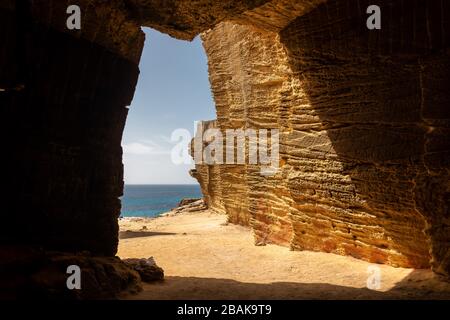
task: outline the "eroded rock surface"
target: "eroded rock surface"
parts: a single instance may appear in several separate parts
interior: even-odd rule
[[[262,177],[257,167],[250,165],[197,165],[193,175],[199,180],[209,208],[228,214],[230,222],[250,225],[254,230],[256,244],[273,243],[287,245],[296,250],[315,250],[347,255],[378,263],[420,268],[432,266],[439,273],[448,274],[450,265],[449,182],[449,92],[442,87],[449,82],[450,62],[448,28],[445,17],[434,15],[442,4],[438,1],[413,1],[410,7],[403,6],[400,1],[384,1],[380,7],[387,16],[380,33],[368,33],[365,24],[366,14],[348,1],[329,1],[290,23],[278,33],[230,23],[222,23],[202,36],[209,61],[209,73],[217,111],[217,121],[205,123],[205,128],[280,128],[280,171],[272,177]],[[366,8],[370,2],[360,1],[360,8]]]
[[[181,200],[178,206],[170,211],[166,213],[162,214],[162,216],[172,216],[174,215],[186,213],[200,211],[207,209],[207,205],[203,199],[185,199]]]
[[[43,250],[39,248],[12,246],[1,246],[0,251],[0,299],[27,299],[32,298],[57,300],[72,299],[105,299],[118,298],[121,293],[138,293],[141,289],[141,279],[138,272],[117,257],[104,257],[92,256],[89,252],[69,253]],[[67,285],[68,277],[74,274],[72,269],[68,274],[68,266],[76,266],[80,268],[80,289],[69,289]]]

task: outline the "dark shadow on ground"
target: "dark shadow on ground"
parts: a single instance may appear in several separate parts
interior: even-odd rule
[[[415,270],[392,289],[386,292],[370,290],[364,287],[357,288],[321,283],[309,283],[277,282],[268,284],[248,283],[225,279],[187,277],[166,277],[163,282],[145,285],[143,292],[136,296],[130,296],[129,299],[159,299],[163,300],[178,299],[192,299],[207,300],[222,299],[229,300],[233,299],[246,300],[274,299],[278,300],[309,299],[322,299],[326,300],[345,299],[450,299],[450,283],[444,281],[436,276],[429,270]]]

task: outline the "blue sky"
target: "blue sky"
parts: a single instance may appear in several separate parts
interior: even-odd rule
[[[125,184],[195,184],[195,180],[189,176],[188,171],[194,165],[176,165],[172,163],[170,152],[175,143],[170,140],[172,132],[178,128],[188,129],[193,135],[194,127],[194,121],[215,119],[215,109],[211,94],[207,68],[207,59],[199,36],[192,42],[177,40],[152,29],[144,28],[146,35],[146,41],[140,64],[140,75],[134,98],[130,107],[122,142],[124,153],[123,159],[125,180]]]

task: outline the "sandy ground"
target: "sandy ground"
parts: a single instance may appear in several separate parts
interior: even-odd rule
[[[287,248],[274,245],[255,246],[251,230],[243,227],[226,223],[226,216],[205,211],[149,219],[137,218],[125,218],[120,221],[120,241],[118,255],[122,258],[153,256],[157,263],[165,272],[165,281],[152,284],[145,284],[143,292],[135,296],[125,297],[133,299],[400,299],[450,299],[450,284],[433,275],[431,271],[396,268],[384,265],[374,265],[354,258],[324,253],[301,251],[291,251]],[[367,285],[369,270],[373,266],[378,267],[380,272],[380,288],[376,290],[368,290]]]

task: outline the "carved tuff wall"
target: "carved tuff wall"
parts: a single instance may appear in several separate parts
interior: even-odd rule
[[[329,1],[290,23],[278,33],[230,23],[223,23],[202,35],[209,62],[210,79],[216,104],[218,128],[279,128],[281,132],[280,160],[281,170],[274,177],[265,177],[251,166],[197,165],[196,174],[211,208],[229,214],[230,221],[252,226],[256,243],[274,243],[287,245],[296,250],[316,250],[348,255],[374,262],[409,267],[428,267],[431,261],[435,271],[448,275],[450,265],[449,180],[449,93],[447,88],[450,72],[448,5],[441,1],[382,1],[383,25],[381,31],[369,31],[365,25],[368,1]]]

